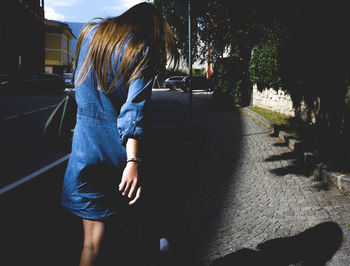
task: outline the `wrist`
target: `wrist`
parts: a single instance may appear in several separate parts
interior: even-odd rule
[[[138,163],[134,162],[127,162],[126,167],[127,168],[137,170],[139,169],[139,167]]]
[[[137,164],[142,162],[142,158],[138,157],[131,157],[127,159],[127,163]]]

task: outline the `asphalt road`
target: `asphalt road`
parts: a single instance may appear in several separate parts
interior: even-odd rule
[[[294,154],[268,130],[234,108],[215,101],[211,96],[204,93],[195,94],[193,100],[193,126],[190,131],[187,125],[188,95],[180,92],[159,91],[154,93],[152,148],[150,155],[152,170],[147,178],[154,184],[143,190],[143,201],[151,196],[152,207],[142,216],[134,220],[136,225],[143,225],[151,218],[158,230],[156,237],[166,236],[171,244],[171,266],[209,266],[212,261],[216,266],[246,265],[350,265],[350,196],[334,188],[323,190],[315,186],[307,168],[298,162]],[[1,219],[0,234],[2,238],[0,259],[11,262],[3,265],[77,265],[82,241],[80,220],[63,211],[59,202],[60,185],[65,168],[63,164],[56,169],[0,198]],[[126,239],[131,239],[131,253],[125,257],[142,256],[135,248],[135,239],[128,234],[133,231],[123,228],[122,233],[127,233]],[[152,232],[151,227],[145,226],[144,232]],[[121,233],[115,239],[125,239]],[[123,242],[124,249],[127,242]]]
[[[1,148],[0,156],[2,164],[2,174],[0,180],[0,188],[4,187],[28,175],[62,157],[65,153],[45,140],[42,135],[44,125],[54,107],[66,94],[47,94],[3,93],[0,98],[1,106],[1,114],[0,118],[1,132],[0,144]]]
[[[52,93],[46,93],[48,94],[31,92],[26,92],[28,93],[16,91],[12,92],[8,90],[6,91],[0,91],[0,121],[6,119],[7,117],[11,117],[24,114],[28,112],[38,111],[42,108],[54,105],[58,103],[65,95],[65,93],[56,94]]]
[[[41,265],[77,265],[81,246],[81,225],[80,220],[72,216],[61,208],[59,200],[61,184],[67,161],[29,181],[5,193],[0,196],[1,221],[0,232],[2,240],[0,244],[1,254],[0,265],[22,265],[26,264]],[[9,178],[2,178],[9,183],[18,177],[10,171],[17,171],[22,177],[25,173],[51,162],[59,154],[44,143],[40,135],[41,127],[49,112],[43,111],[21,119],[12,119],[2,122],[7,141],[3,141],[1,145],[7,148],[8,155],[2,169],[8,169],[6,173]],[[188,122],[188,113],[186,109],[188,105],[188,95],[179,91],[155,90],[152,97],[152,121],[153,129],[152,140],[154,144],[151,153],[153,168],[166,168],[174,148],[182,143],[187,132]],[[169,181],[155,174],[154,179],[160,177],[161,181],[154,189],[159,189],[161,185]],[[26,138],[21,142],[16,139],[18,134],[23,136],[24,131]],[[26,150],[22,149],[25,142],[25,146]]]
[[[2,92],[0,99],[0,116],[1,134],[0,143],[1,149],[0,156],[2,164],[2,175],[0,179],[0,189],[5,187],[25,177],[65,156],[67,152],[47,141],[42,135],[44,125],[53,109],[66,94],[36,94],[14,92],[16,93]],[[188,117],[185,115],[187,106],[186,101],[188,94],[184,94],[179,91],[175,92],[171,92],[166,89],[163,90],[155,89],[152,98],[153,102],[152,117],[152,123],[156,128],[165,130],[168,128],[180,128],[186,125]]]

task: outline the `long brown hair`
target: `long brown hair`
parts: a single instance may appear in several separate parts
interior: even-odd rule
[[[96,72],[97,84],[97,89],[101,89],[106,93],[111,92],[119,82],[124,81],[128,88],[131,81],[137,77],[141,76],[144,71],[154,70],[160,65],[165,63],[170,60],[176,68],[178,65],[179,57],[173,32],[167,22],[152,4],[143,2],[132,7],[119,16],[110,18],[102,19],[98,22],[89,23],[85,25],[78,38],[74,60],[74,69],[76,69],[78,61],[81,45],[88,32],[92,27],[97,27],[89,45],[88,53],[77,76],[77,84],[81,84],[88,76],[92,72]],[[116,62],[115,57],[124,45],[125,47],[116,75],[113,76],[114,62]],[[145,68],[146,64],[151,67]]]

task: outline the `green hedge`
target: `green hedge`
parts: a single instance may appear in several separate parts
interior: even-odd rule
[[[278,89],[281,85],[281,77],[279,71],[279,46],[277,42],[268,42],[263,44],[257,49],[253,53],[249,64],[249,68],[250,80],[253,84],[257,84],[259,89],[268,88],[273,88]]]
[[[214,92],[216,96],[222,96],[225,100],[230,102],[234,104],[242,104],[245,100],[248,89],[247,81],[245,67],[240,58],[236,57],[229,58],[221,58],[216,61],[214,67],[214,73],[211,78],[211,79],[215,85],[215,92]]]

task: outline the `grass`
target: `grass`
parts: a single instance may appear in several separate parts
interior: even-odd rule
[[[299,134],[298,133],[298,127],[301,123],[293,123],[293,118],[289,116],[284,115],[278,112],[268,110],[263,108],[257,107],[249,107],[251,110],[259,114],[267,119],[274,124],[278,126],[285,131],[291,136],[296,139],[300,141],[302,141]]]
[[[258,113],[266,118],[274,124],[277,125],[287,125],[289,124],[288,119],[288,117],[284,115],[277,112],[272,111],[258,107],[249,107],[249,108],[257,113]]]

